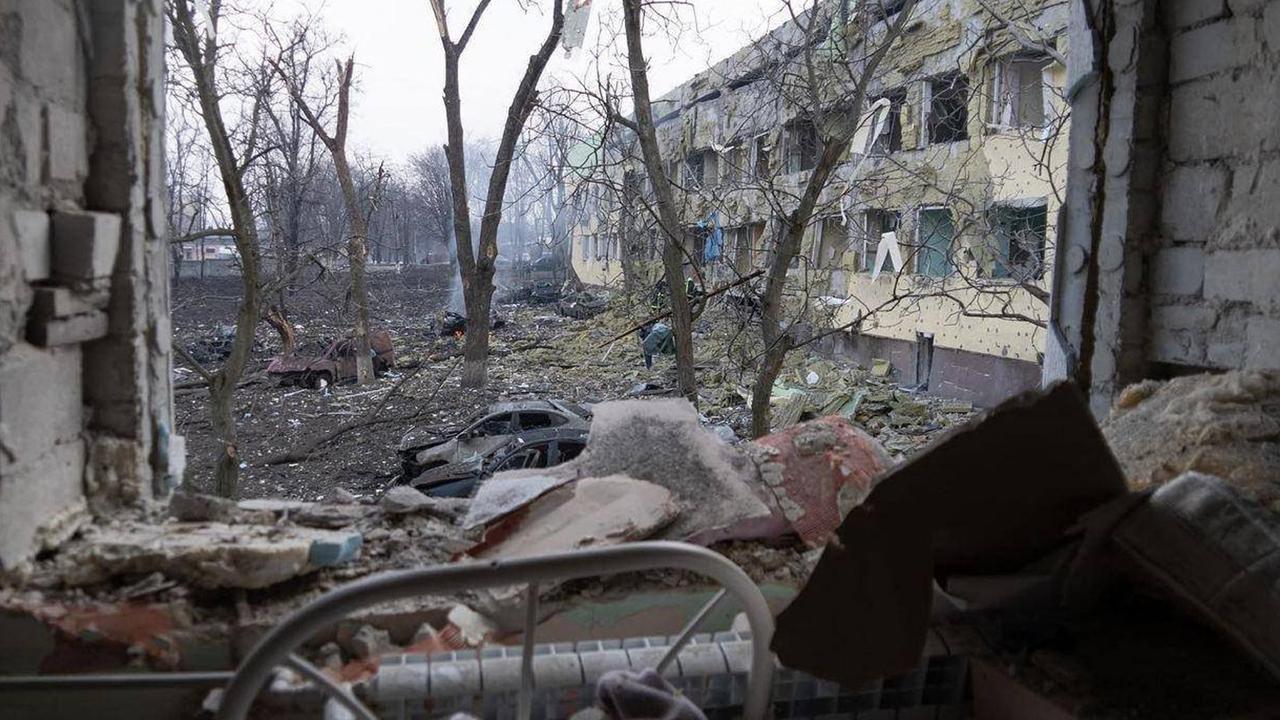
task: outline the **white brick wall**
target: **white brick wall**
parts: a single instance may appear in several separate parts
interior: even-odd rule
[[[1160,179],[1161,220],[1147,275],[1150,309],[1147,333],[1150,361],[1217,367],[1280,367],[1280,160],[1275,156],[1280,149],[1280,1],[1230,0],[1228,13],[1220,0],[1187,0],[1162,5],[1170,40],[1165,167]]]

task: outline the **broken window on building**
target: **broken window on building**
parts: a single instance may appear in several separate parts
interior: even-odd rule
[[[955,72],[925,82],[926,96],[923,106],[926,116],[924,125],[927,129],[929,143],[945,143],[968,139],[968,82],[963,74]]]
[[[686,156],[684,168],[684,184],[688,187],[693,188],[697,188],[705,186],[705,164],[703,151],[696,151]]]
[[[729,230],[729,240],[732,244],[735,271],[740,275],[745,275],[755,269],[760,245],[760,240],[763,235],[765,227],[764,223],[755,223],[748,225],[740,226]]]
[[[590,249],[590,236],[586,235],[582,235],[580,238],[580,256],[584,262],[590,259],[589,253]]]
[[[816,166],[819,148],[819,140],[816,127],[810,119],[796,119],[787,125],[785,146],[786,152],[786,165],[787,173],[794,173],[812,170]]]
[[[838,216],[823,217],[818,221],[814,260],[816,267],[830,271],[829,289],[832,295],[843,296],[847,291],[847,279],[844,269],[845,254],[849,245],[847,229]]]
[[[995,256],[992,268],[992,277],[1022,281],[1041,279],[1044,274],[1047,219],[1047,207],[1043,204],[1023,206],[999,206],[992,208],[989,214],[995,242]]]
[[[685,228],[685,237],[686,245],[694,262],[700,265],[702,264],[708,236],[710,233],[710,228],[702,227],[695,225],[690,225]]]
[[[1043,77],[1050,62],[1048,57],[1038,56],[1016,56],[999,60],[993,63],[991,71],[988,125],[995,129],[1043,127],[1046,119],[1046,108],[1049,104],[1045,95],[1049,85]]]
[[[741,178],[742,160],[743,151],[741,145],[731,145],[725,149],[723,167],[721,168],[722,176],[722,182],[726,184],[733,185],[737,183]]]
[[[928,207],[919,209],[918,216],[916,260],[917,274],[932,277],[947,277],[953,270],[951,256],[952,242],[954,238],[954,224],[951,211],[944,207]]]
[[[900,223],[901,212],[879,209],[872,209],[865,212],[864,221],[864,229],[860,259],[857,265],[862,271],[871,271],[871,264],[876,255],[877,248],[883,234],[897,231]]]
[[[760,180],[767,179],[771,173],[770,153],[771,149],[767,135],[755,136],[752,146],[751,168],[753,177]]]
[[[867,4],[868,10],[875,19],[882,20],[891,17],[901,11],[906,4],[906,0],[872,0]]]
[[[900,151],[902,147],[902,121],[901,117],[906,100],[906,89],[897,89],[887,93],[881,97],[889,101],[888,116],[878,136],[874,139],[870,149],[870,155],[882,155]]]

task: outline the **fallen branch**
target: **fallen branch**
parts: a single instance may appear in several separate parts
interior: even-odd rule
[[[382,418],[378,417],[392,397],[396,395],[404,385],[421,371],[421,366],[399,380],[375,407],[358,419],[344,424],[320,437],[313,439],[302,447],[264,459],[260,464],[266,466],[305,461],[320,447],[355,429],[394,422],[401,422],[408,418]],[[431,395],[426,399],[425,404],[434,400],[461,361],[453,364],[443,376]]]
[[[201,376],[206,384],[212,383],[213,379],[213,373],[207,369],[198,361],[179,343],[172,343],[173,349],[185,360],[187,364]]]
[[[654,315],[634,325],[625,331],[601,343],[598,347],[604,347],[631,334],[649,324],[670,316],[672,311],[668,310],[658,314]],[[765,270],[759,269],[733,282],[715,289],[702,298],[703,302],[749,281],[764,274]]]

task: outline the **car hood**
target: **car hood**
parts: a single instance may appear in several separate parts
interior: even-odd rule
[[[511,435],[500,435],[465,439],[461,440],[455,438],[416,452],[414,460],[417,465],[431,465],[443,462],[448,463],[464,462],[476,457],[485,458],[495,450],[507,444],[511,439]]]

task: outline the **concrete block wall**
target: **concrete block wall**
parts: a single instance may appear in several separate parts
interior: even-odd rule
[[[1196,2],[1164,1],[1160,11],[1169,42],[1166,144],[1160,186],[1159,241],[1146,277],[1151,302],[1147,353],[1151,361],[1212,368],[1280,368],[1280,121],[1280,2],[1261,0],[1219,0]]]
[[[173,461],[171,435],[165,246],[154,228],[163,228],[162,155],[163,20],[159,0],[0,0],[0,572],[14,571],[42,549],[57,545],[93,516],[147,503]],[[112,457],[113,462],[97,472],[91,457]]]
[[[1170,369],[1280,368],[1280,122],[1280,3],[1275,0],[1080,0],[1072,3],[1070,88],[1072,124],[1068,201],[1060,229],[1065,240],[1054,293],[1045,381],[1071,377],[1087,389],[1093,412],[1102,418],[1124,385]]]

